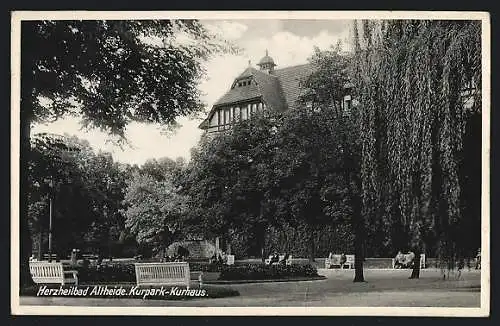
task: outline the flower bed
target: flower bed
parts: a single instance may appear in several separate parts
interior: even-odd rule
[[[277,265],[249,264],[239,265],[225,266],[222,268],[219,280],[263,280],[282,279],[298,277],[318,277],[317,269],[311,265]]]
[[[85,284],[126,283],[136,283],[135,268],[134,263],[130,263],[108,262],[99,265],[93,264],[86,266],[68,266],[66,269],[77,270],[80,283]],[[225,266],[219,264],[197,263],[189,263],[191,272],[220,273]]]
[[[250,263],[231,265],[211,264],[200,262],[190,262],[190,272],[203,272],[206,280],[211,279],[209,275],[219,275],[218,280],[264,280],[281,279],[299,277],[317,277],[318,275],[316,267],[310,264],[274,265],[271,266],[260,263]],[[105,284],[132,283],[136,283],[135,268],[133,263],[108,262],[98,265],[93,264],[84,266],[66,266],[69,269],[78,271],[79,280],[81,284]]]
[[[71,267],[71,269],[77,270],[80,283],[84,284],[87,283],[94,283],[98,284],[105,283],[136,283],[135,266],[132,264],[110,263],[104,263],[106,264],[97,265],[81,266]]]

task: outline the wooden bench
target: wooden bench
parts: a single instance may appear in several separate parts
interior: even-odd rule
[[[425,269],[426,267],[426,258],[425,254],[421,254],[420,259],[420,269]],[[392,269],[395,269],[396,259],[394,258],[392,258]]]
[[[58,262],[34,261],[29,262],[30,271],[33,281],[38,284],[49,283],[55,283],[63,285],[72,283],[73,284],[78,285],[78,271],[72,270],[64,271],[62,263]],[[71,275],[71,278],[66,276]]]
[[[186,262],[166,262],[162,263],[135,263],[135,269],[137,285],[184,285],[189,289],[190,283],[190,273],[189,264]]]
[[[326,258],[325,261],[325,268],[328,269],[336,267],[340,268],[344,268],[346,267],[353,270],[354,266],[355,256],[353,255],[345,255],[346,259],[346,261],[341,265],[340,263],[341,259],[341,255],[339,254],[335,254],[330,258]]]

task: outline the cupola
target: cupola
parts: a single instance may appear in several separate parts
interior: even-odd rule
[[[266,55],[261,59],[257,65],[259,66],[261,71],[265,71],[270,74],[274,71],[274,67],[276,66],[273,59],[268,55],[268,51],[266,48]]]

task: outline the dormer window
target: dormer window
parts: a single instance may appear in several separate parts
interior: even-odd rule
[[[252,82],[252,80],[250,79],[248,80],[240,80],[234,83],[234,86],[231,88],[237,87],[241,87],[250,86]]]

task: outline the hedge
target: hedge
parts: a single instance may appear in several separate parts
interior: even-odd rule
[[[238,265],[224,266],[219,277],[219,280],[260,280],[283,279],[293,277],[318,277],[317,268],[309,264],[307,265],[275,265],[253,264],[244,264],[242,265]]]

